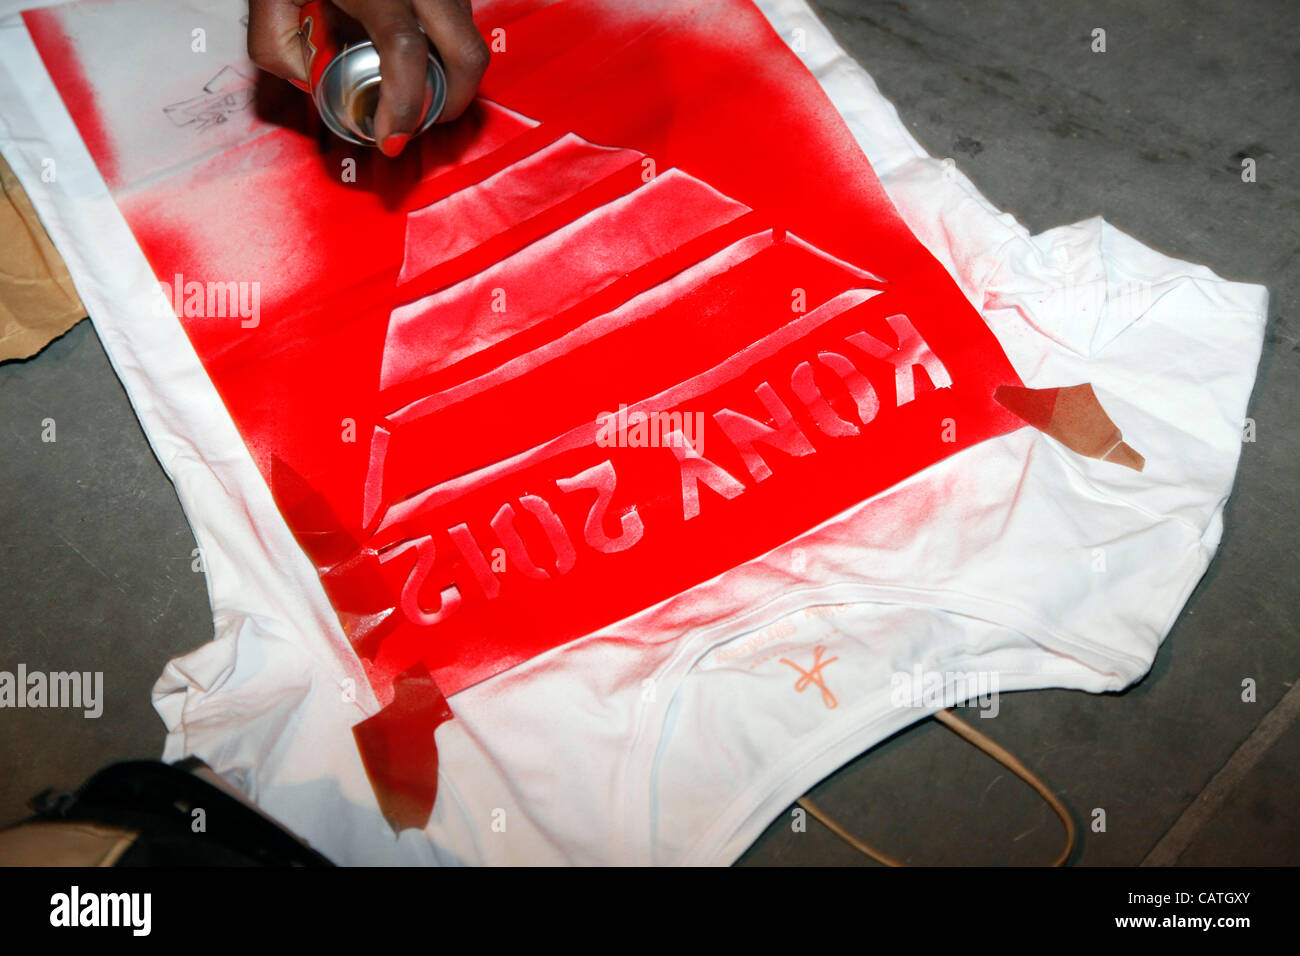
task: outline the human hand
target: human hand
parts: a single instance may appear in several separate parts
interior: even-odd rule
[[[333,4],[360,23],[374,43],[380,58],[383,80],[375,120],[375,139],[384,154],[395,157],[421,124],[425,90],[426,60],[430,41],[438,51],[447,78],[447,94],[439,123],[459,118],[472,100],[490,59],[488,48],[472,19],[470,0],[332,0]],[[307,62],[299,34],[299,11],[308,0],[250,0],[248,35],[249,56],[261,68],[305,88],[308,80]]]

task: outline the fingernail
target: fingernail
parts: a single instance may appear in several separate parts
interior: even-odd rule
[[[391,134],[380,143],[380,149],[385,156],[392,158],[397,156],[402,150],[411,137],[407,134]]]
[[[307,82],[294,78],[290,78],[289,82],[296,87],[304,92],[310,93],[310,88]]]

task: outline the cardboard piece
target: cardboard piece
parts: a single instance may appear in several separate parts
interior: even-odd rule
[[[0,361],[27,358],[39,352],[51,341],[66,332],[87,314],[73,285],[65,265],[39,220],[31,202],[6,162],[0,157],[0,278]]]

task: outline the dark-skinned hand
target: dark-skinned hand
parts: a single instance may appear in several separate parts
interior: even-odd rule
[[[383,79],[375,120],[376,141],[386,156],[397,156],[421,123],[425,89],[426,59],[430,40],[439,53],[447,79],[447,95],[439,123],[457,119],[472,101],[489,61],[488,47],[472,20],[470,0],[332,0],[333,4],[360,23],[378,49]],[[305,52],[298,33],[300,8],[309,0],[250,0],[248,35],[249,56],[261,68],[305,88],[308,78]]]

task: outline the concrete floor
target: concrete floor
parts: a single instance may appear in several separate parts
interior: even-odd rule
[[[1296,573],[1298,440],[1293,417],[1300,388],[1300,330],[1296,315],[1297,131],[1300,7],[1287,0],[1158,0],[1078,3],[815,0],[828,27],[869,71],[931,153],[953,157],[992,201],[1037,231],[1098,214],[1162,251],[1209,265],[1225,277],[1264,283],[1272,293],[1269,331],[1250,413],[1257,423],[1257,442],[1246,444],[1222,548],[1143,683],[1123,694],[1099,696],[1056,691],[1007,695],[989,732],[1037,771],[1069,805],[1082,829],[1076,864],[1135,864],[1148,857],[1190,865],[1300,863],[1300,796],[1295,785],[1300,752]],[[0,459],[0,668],[106,670],[106,712],[97,722],[55,710],[0,713],[0,823],[23,816],[25,799],[48,785],[72,786],[109,761],[158,755],[164,733],[148,693],[166,660],[208,640],[212,626],[202,575],[191,570],[193,542],[177,499],[151,452],[90,325],[83,323],[32,361],[0,364],[0,419],[5,452]],[[1047,807],[1014,777],[931,721],[881,745],[821,783],[813,795],[852,832],[911,863],[1034,863],[1054,857],[1061,831]],[[745,864],[856,864],[864,860],[815,822],[795,834],[786,819],[776,822],[743,859]],[[1088,50],[1095,26],[1107,30],[1107,53]],[[1243,157],[1256,159],[1258,182],[1240,181]],[[1258,686],[1256,702],[1241,702],[1241,682],[1249,676]],[[57,422],[57,442],[41,442],[46,417]],[[1088,828],[1098,807],[1106,812],[1105,833]]]

